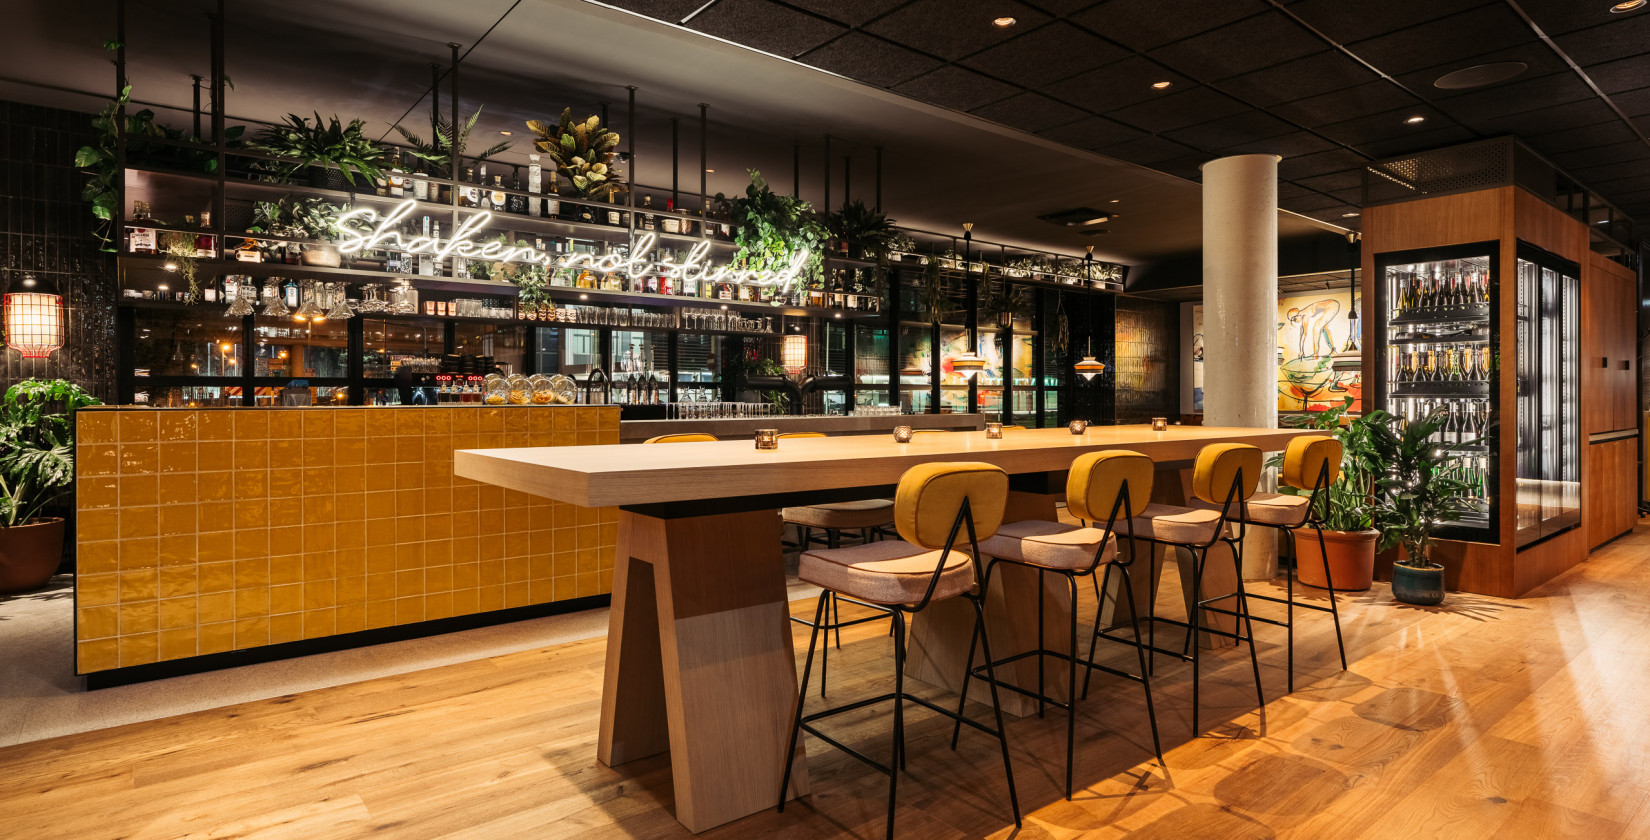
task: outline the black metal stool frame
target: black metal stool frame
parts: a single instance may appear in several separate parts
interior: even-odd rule
[[[832,590],[823,591],[817,604],[790,740],[783,757],[784,763],[777,810],[783,813],[795,749],[801,732],[805,731],[890,777],[887,819],[887,838],[893,839],[898,773],[905,765],[903,710],[906,702],[914,703],[999,739],[1015,825],[1022,826],[1003,719],[994,681],[992,691],[995,729],[905,692],[903,680],[906,654],[905,617],[919,612],[928,606],[959,534],[965,524],[977,580],[981,576],[978,543],[971,516],[970,500],[965,496],[923,598],[915,605],[876,605],[891,615],[894,627],[895,659],[895,691],[805,715],[803,711],[814,652],[821,630],[830,631],[835,625],[827,623],[826,597]],[[891,760],[885,765],[822,732],[812,724],[822,719],[890,700],[894,700],[894,729]],[[973,604],[976,615],[976,634],[985,637],[983,599],[972,593],[962,593]],[[989,643],[987,638],[983,643],[989,660]]]
[[[828,609],[830,613],[831,627],[835,632],[835,646],[839,651],[841,647],[840,628],[889,618],[884,608],[825,590],[822,595],[828,598]],[[878,611],[883,614],[870,615],[844,622],[840,619],[839,601],[844,601]],[[820,696],[824,698],[827,692],[829,638],[826,645],[821,649]],[[818,541],[811,535],[814,526],[798,525],[801,552],[805,552]],[[822,528],[826,533],[826,544],[829,549],[839,548],[841,529]],[[862,544],[871,542],[873,534],[881,534],[876,528],[860,528]],[[790,616],[790,621],[813,628],[814,623],[803,617]]]
[[[1105,535],[1087,569],[1054,569],[1010,558],[994,558],[986,567],[984,582],[980,589],[982,602],[988,592],[992,574],[999,562],[1033,569],[1038,572],[1038,647],[992,662],[988,651],[986,665],[970,667],[965,673],[958,710],[959,714],[966,702],[968,683],[971,678],[996,679],[980,672],[1035,656],[1038,660],[1038,686],[1033,690],[1002,681],[1001,687],[1036,700],[1040,718],[1049,705],[1068,711],[1065,798],[1069,800],[1073,791],[1077,665],[1100,671],[1141,683],[1144,689],[1155,754],[1161,763],[1162,753],[1143,641],[1136,621],[1134,646],[1139,659],[1140,673],[1136,674],[1093,662],[1092,642],[1088,661],[1079,658],[1077,644],[1077,578],[1094,575],[1108,542],[1116,538],[1113,530],[1119,511],[1133,511],[1126,483],[1110,510]],[[1041,573],[1056,574],[1066,578],[1070,600],[1069,650],[1064,653],[1047,648],[1043,628],[1044,598]],[[1068,698],[1063,703],[1047,695],[1045,664],[1049,657],[1068,662]],[[1114,560],[1107,563],[1106,575],[1108,582],[1113,565],[1121,573],[1128,596],[1131,616],[1139,615],[1128,576],[1132,557],[1128,561]],[[971,641],[967,662],[972,664],[979,633]],[[960,732],[960,724],[955,724],[953,735],[953,747]],[[1130,538],[1134,536],[1131,518],[1128,529]],[[1084,693],[1086,698],[1088,682],[1085,678]]]

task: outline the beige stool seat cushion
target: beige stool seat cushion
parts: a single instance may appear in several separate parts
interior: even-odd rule
[[[894,502],[887,499],[872,499],[837,503],[784,508],[781,512],[783,521],[790,524],[816,528],[850,530],[892,525],[894,521]]]
[[[1310,497],[1258,492],[1247,500],[1247,522],[1282,527],[1298,527],[1304,524],[1307,517]],[[1192,505],[1196,509],[1220,512],[1221,505],[1199,500]],[[1240,513],[1238,505],[1234,502],[1229,511],[1229,517],[1236,520]]]
[[[921,601],[940,561],[941,551],[925,549],[900,540],[884,540],[845,548],[812,550],[800,554],[798,576],[803,581],[843,595],[876,604],[911,604]],[[947,557],[933,595],[934,601],[969,593],[975,579],[972,560],[966,550],[953,549]]]
[[[1210,543],[1216,538],[1221,518],[1219,509],[1211,510],[1182,507],[1154,503],[1147,506],[1132,522],[1135,537],[1182,545],[1200,545]]]
[[[1116,555],[1116,540],[1106,540],[1105,528],[1079,527],[1051,521],[1027,520],[1002,525],[994,536],[980,544],[981,554],[1004,559],[1010,559],[1051,569],[1071,570],[1088,568],[1095,560],[1096,552],[1104,540],[1105,548],[1099,563],[1109,562]]]

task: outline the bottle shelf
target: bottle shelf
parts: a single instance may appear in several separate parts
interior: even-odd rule
[[[1491,339],[1487,336],[1462,335],[1464,336],[1421,336],[1406,338],[1389,338],[1387,343],[1391,345],[1406,345],[1471,344],[1487,344]]]
[[[1431,381],[1391,383],[1390,396],[1394,398],[1417,397],[1474,397],[1486,399],[1490,396],[1490,383],[1481,381]]]
[[[1395,325],[1435,323],[1488,323],[1490,316],[1490,307],[1486,304],[1477,304],[1463,307],[1436,308],[1403,310],[1389,319],[1388,324]]]

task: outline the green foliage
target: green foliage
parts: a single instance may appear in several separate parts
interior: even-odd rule
[[[995,320],[1000,326],[1012,323],[1012,319],[1029,314],[1031,309],[1030,296],[1024,287],[1011,285],[1006,279],[991,280],[988,276],[983,286],[979,305],[981,313]]]
[[[1323,520],[1325,529],[1339,531],[1358,531],[1370,529],[1374,524],[1375,482],[1384,470],[1371,441],[1372,416],[1360,416],[1343,425],[1341,420],[1355,402],[1352,397],[1346,397],[1341,405],[1304,415],[1296,415],[1285,418],[1284,425],[1330,432],[1342,445],[1343,451],[1338,479],[1318,499],[1315,514]],[[1310,488],[1303,490],[1285,486],[1279,489],[1280,493],[1302,495],[1310,494]],[[1283,459],[1281,452],[1266,462],[1269,467],[1279,467]]]
[[[918,300],[919,314],[922,320],[932,324],[940,323],[950,303],[950,295],[941,264],[938,259],[930,258],[918,279]]]
[[[445,117],[437,116],[432,119],[430,130],[431,140],[427,142],[399,124],[392,127],[413,147],[408,151],[412,156],[428,164],[430,174],[446,178],[455,178],[451,163],[454,157],[465,158],[469,139],[483,109],[479,107],[455,133],[452,121]],[[468,157],[475,160],[485,160],[502,153],[510,148],[510,143],[505,140]]]
[[[314,125],[308,119],[289,113],[285,122],[264,129],[253,135],[252,146],[272,154],[297,159],[297,162],[277,164],[277,170],[283,178],[289,178],[304,166],[336,166],[347,182],[353,186],[355,174],[359,174],[368,182],[382,178],[382,167],[392,159],[390,150],[365,136],[363,120],[355,119],[345,126],[336,115],[325,122],[316,111]]]
[[[25,524],[59,496],[74,480],[72,419],[74,411],[99,402],[74,384],[61,380],[26,380],[9,387],[0,403],[0,528]]]
[[[194,234],[176,231],[160,231],[158,244],[160,252],[167,256],[167,261],[185,281],[187,285],[187,293],[186,302],[193,303],[198,300],[200,290],[197,279],[198,269]]]
[[[593,115],[582,121],[575,122],[571,117],[571,108],[565,108],[555,126],[537,120],[527,121],[526,126],[538,136],[534,147],[555,161],[558,176],[567,179],[573,196],[592,199],[609,199],[627,189],[611,166],[621,137],[600,124],[600,116]]]
[[[798,279],[809,288],[823,288],[822,252],[829,232],[810,203],[799,198],[777,194],[770,189],[758,171],[750,170],[750,182],[743,197],[729,198],[719,192],[715,198],[718,206],[729,219],[737,249],[733,261],[741,267],[757,271],[776,271],[788,267],[794,255],[805,249],[809,257]]]
[[[867,260],[881,262],[887,259],[898,236],[892,220],[885,214],[869,207],[861,200],[843,203],[842,208],[827,215],[824,224],[831,235],[861,250]]]
[[[247,227],[247,232],[296,239],[307,239],[331,242],[339,237],[338,218],[347,208],[342,209],[322,197],[296,197],[288,195],[273,202],[261,201],[254,204],[253,217],[254,225]]]
[[[1422,568],[1432,567],[1427,555],[1436,526],[1458,520],[1473,507],[1469,499],[1471,485],[1453,476],[1446,452],[1430,440],[1447,419],[1448,412],[1439,408],[1423,419],[1405,424],[1402,419],[1378,410],[1367,415],[1372,460],[1378,471],[1375,483],[1374,526],[1381,531],[1379,547],[1383,550],[1402,543],[1407,553],[1406,565]]]

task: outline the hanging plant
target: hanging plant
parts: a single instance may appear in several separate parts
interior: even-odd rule
[[[922,320],[932,324],[939,324],[950,301],[941,264],[938,259],[931,259],[925,266],[918,280],[918,304]]]
[[[335,166],[346,182],[353,186],[356,173],[369,182],[383,178],[382,167],[391,161],[390,150],[365,136],[363,120],[355,119],[345,126],[336,115],[325,123],[316,111],[314,124],[295,114],[288,114],[286,122],[263,129],[254,135],[251,145],[267,153],[293,158],[299,162],[277,163],[277,169],[283,178],[289,178],[304,166]]]
[[[994,319],[1000,328],[1009,328],[1015,318],[1029,314],[1031,306],[1029,297],[1024,287],[1011,285],[1006,279],[998,279],[994,281],[988,278],[985,283],[980,301],[980,313]]]
[[[1069,347],[1070,329],[1069,320],[1063,305],[1065,294],[1058,291],[1055,295],[1056,303],[1056,310],[1054,320],[1054,329],[1050,337],[1052,345],[1057,352],[1064,355]]]
[[[822,253],[829,233],[810,203],[799,198],[773,193],[757,170],[749,170],[750,182],[743,196],[730,198],[719,192],[715,198],[719,210],[730,220],[737,249],[733,258],[736,266],[757,271],[777,271],[788,267],[795,254],[806,251],[807,260],[798,279],[809,289],[823,289]]]
[[[200,290],[197,282],[198,266],[194,234],[175,231],[161,231],[159,235],[159,244],[161,252],[166,256],[167,266],[184,279],[187,285],[186,302],[191,304],[197,302]]]
[[[568,180],[571,194],[580,198],[609,200],[626,190],[626,186],[617,180],[618,174],[612,165],[621,136],[601,125],[599,116],[593,115],[580,122],[572,121],[570,108],[565,108],[558,124],[553,126],[538,120],[527,121],[526,126],[538,136],[533,146],[556,163],[557,174]]]
[[[478,108],[455,133],[452,121],[445,117],[437,116],[432,119],[430,129],[431,138],[429,142],[398,124],[392,127],[410,144],[409,154],[428,165],[429,174],[439,177],[450,178],[455,177],[452,171],[453,157],[464,158],[470,135],[479,118],[482,108]],[[486,160],[508,150],[512,145],[508,141],[498,143],[468,157],[478,161]]]

